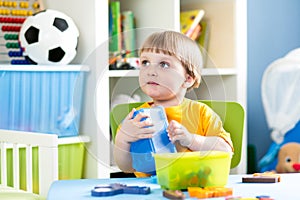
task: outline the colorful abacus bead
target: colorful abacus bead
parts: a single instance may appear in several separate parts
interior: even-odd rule
[[[14,65],[26,65],[31,64],[29,61],[25,60],[19,60],[13,59],[12,61],[11,59],[11,64]]]
[[[18,34],[5,34],[4,37],[5,40],[18,40]]]
[[[23,56],[23,53],[20,51],[9,51],[8,54],[9,57],[19,57]]]
[[[17,23],[22,24],[24,22],[26,18],[20,18],[6,17],[0,17],[0,23]]]
[[[3,31],[6,32],[4,31],[15,32],[19,32],[21,28],[21,26],[2,26],[2,31]]]
[[[39,4],[40,3],[36,2],[32,4],[32,6],[34,9],[38,9],[39,8]]]
[[[19,43],[14,43],[8,42],[10,43],[6,43],[5,47],[6,45],[6,48],[19,48],[20,47]]]
[[[8,9],[0,9],[0,15],[10,15],[11,13],[12,12]]]
[[[19,7],[22,8],[28,8],[29,7],[29,3],[24,1],[23,1],[19,3]]]

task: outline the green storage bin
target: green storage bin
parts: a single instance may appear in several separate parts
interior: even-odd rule
[[[224,187],[227,183],[230,171],[230,166],[231,162],[232,154],[228,152],[214,151],[198,151],[193,152],[164,153],[153,154],[155,159],[157,178],[158,183],[163,189],[178,190],[186,189],[189,187],[209,187],[211,186]]]

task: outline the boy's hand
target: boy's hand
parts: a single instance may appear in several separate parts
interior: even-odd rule
[[[141,139],[150,138],[152,137],[155,130],[151,121],[147,119],[142,121],[140,120],[143,118],[148,118],[150,117],[146,114],[142,112],[138,113],[135,117],[136,118],[132,118],[135,111],[135,109],[132,109],[132,110],[123,121],[120,130],[119,130],[122,135],[123,142],[124,141],[130,143],[130,142],[134,142]]]
[[[190,133],[186,128],[176,121],[174,120],[173,120],[171,121],[170,122],[167,130],[168,134],[168,135],[172,143],[176,143],[174,142],[177,141],[183,146],[188,147],[192,144],[193,138],[194,140],[193,134]]]

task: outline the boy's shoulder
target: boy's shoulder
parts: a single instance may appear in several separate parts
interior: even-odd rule
[[[185,99],[183,103],[184,105],[182,106],[189,109],[187,110],[193,110],[193,111],[197,110],[203,113],[209,114],[213,114],[214,112],[212,108],[206,104],[198,100],[193,100],[186,98]]]
[[[202,102],[198,100],[194,100],[186,98],[185,98],[183,102],[183,105],[195,106],[202,107],[206,107],[204,108],[208,107],[209,109],[209,106]]]

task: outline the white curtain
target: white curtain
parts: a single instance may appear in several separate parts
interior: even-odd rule
[[[262,99],[267,121],[269,128],[272,130],[271,135],[272,140],[278,144],[280,144],[283,140],[284,136],[286,132],[292,129],[300,119],[300,48],[294,50],[289,53],[284,57],[274,61],[275,62],[271,63],[264,73],[262,81],[262,86],[261,90],[262,94]]]

